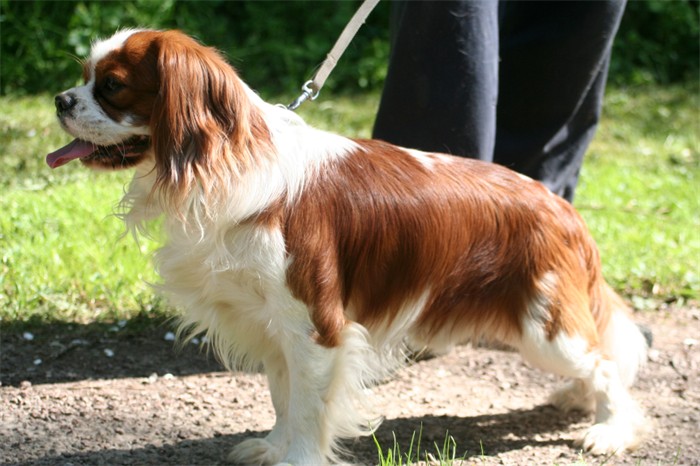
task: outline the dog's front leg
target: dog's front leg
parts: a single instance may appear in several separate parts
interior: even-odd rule
[[[290,391],[289,382],[289,373],[284,356],[281,352],[276,352],[272,355],[265,358],[264,363],[265,372],[267,376],[272,401],[276,416],[275,424],[273,428],[266,438],[272,444],[279,447],[285,452],[288,447],[290,442],[289,423],[289,395]]]
[[[230,461],[238,464],[255,465],[289,464],[298,466],[311,465],[315,466],[338,462],[339,458],[333,453],[336,442],[341,438],[355,437],[366,434],[378,425],[378,420],[368,412],[368,402],[365,384],[375,379],[370,368],[377,355],[368,343],[366,330],[362,326],[353,323],[348,325],[341,331],[338,346],[331,348],[320,345],[313,339],[309,328],[297,331],[290,329],[276,335],[275,343],[278,347],[263,359],[270,386],[271,395],[277,418],[272,431],[264,438],[247,440],[236,446],[229,457]]]
[[[289,373],[289,402],[287,430],[290,442],[288,451],[283,461],[295,465],[322,465],[339,461],[335,448],[339,439],[366,435],[378,426],[379,420],[373,415],[366,385],[378,377],[373,368],[378,356],[369,343],[367,331],[357,323],[347,323],[340,333],[337,346],[332,348],[320,345],[307,334],[285,338],[281,345]]]
[[[333,436],[338,427],[333,425],[333,419],[329,418],[329,412],[334,411],[328,406],[334,402],[331,388],[334,384],[334,365],[337,349],[321,347],[307,335],[290,335],[281,342],[288,373],[289,396],[287,416],[287,430],[289,438],[289,449],[282,462],[294,465],[326,465],[332,453]]]
[[[274,351],[263,358],[263,364],[268,380],[271,397],[276,416],[275,424],[270,433],[264,438],[254,438],[245,440],[236,446],[228,457],[228,462],[244,465],[262,465],[266,466],[276,464],[285,456],[290,444],[288,412],[289,408],[289,380],[286,362],[283,354],[279,351]]]

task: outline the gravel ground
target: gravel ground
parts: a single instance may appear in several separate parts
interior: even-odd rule
[[[163,325],[130,331],[131,323],[110,328],[95,326],[64,328],[48,326],[26,333],[3,329],[0,398],[0,460],[4,464],[68,465],[131,464],[221,464],[232,446],[248,437],[265,435],[275,420],[263,375],[226,372],[193,345],[177,352]],[[386,419],[376,434],[385,450],[393,444],[393,434],[406,452],[413,432],[422,428],[422,448],[442,443],[448,430],[457,442],[459,455],[465,454],[465,464],[569,465],[582,459],[572,444],[571,439],[591,422],[591,417],[574,414],[565,415],[544,404],[546,398],[562,381],[526,366],[515,353],[463,346],[446,356],[419,362],[401,371],[395,379],[374,389]],[[637,319],[653,328],[656,343],[648,365],[633,391],[654,424],[654,433],[641,449],[622,458],[608,459],[583,456],[585,464],[677,465],[700,465],[700,310],[694,307],[641,313]],[[377,450],[371,437],[347,442],[348,462],[365,465],[377,463]]]

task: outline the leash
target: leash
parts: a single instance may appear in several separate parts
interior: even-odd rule
[[[362,4],[355,13],[344,29],[324,61],[313,77],[302,86],[302,94],[286,107],[294,112],[301,104],[307,100],[315,100],[318,96],[329,75],[335,67],[338,61],[349,45],[368,16],[380,0],[364,0]]]

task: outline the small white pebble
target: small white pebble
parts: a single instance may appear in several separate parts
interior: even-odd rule
[[[24,340],[31,341],[34,339],[34,335],[32,333],[28,332],[24,332],[23,335],[22,334]]]
[[[103,351],[106,356],[110,358],[114,356],[114,354],[115,354],[113,350],[107,348],[103,350]]]
[[[172,332],[167,332],[164,336],[164,340],[169,341],[174,341],[175,339],[175,334]]]
[[[191,342],[193,345],[197,345],[201,342],[200,341],[199,339],[195,337],[196,338],[192,338]]]
[[[167,373],[163,375],[162,378],[166,380],[170,380],[175,378],[173,374],[169,373]]]
[[[693,338],[687,338],[683,340],[683,345],[688,348],[698,345],[698,340]]]
[[[648,358],[649,361],[654,362],[659,362],[661,358],[661,355],[659,350],[655,349],[650,349],[647,354]]]
[[[33,364],[37,366],[42,364],[42,359],[38,358],[36,358],[33,362]]]

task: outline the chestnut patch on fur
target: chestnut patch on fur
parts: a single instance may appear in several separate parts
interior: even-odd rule
[[[553,196],[539,183],[527,182],[506,168],[468,159],[434,157],[431,169],[403,150],[379,141],[361,140],[360,150],[322,169],[285,216],[284,231],[292,261],[288,273],[289,286],[312,310],[320,341],[332,347],[347,317],[369,328],[394,322],[404,306],[427,292],[428,299],[415,325],[426,341],[459,328],[474,329],[475,333],[506,341],[519,336],[529,302],[541,293],[549,300],[548,334],[551,339],[561,330],[571,335],[582,332],[593,346],[597,341],[596,327],[603,328],[607,315],[599,310],[601,280],[596,247],[587,235],[583,220],[567,202]],[[538,280],[550,272],[557,278],[552,289],[538,289]],[[596,323],[587,310],[591,302]]]

